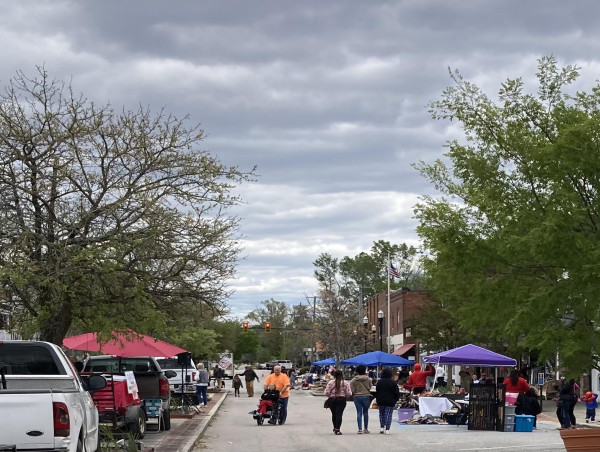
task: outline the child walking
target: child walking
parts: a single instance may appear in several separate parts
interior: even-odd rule
[[[239,375],[235,375],[233,378],[232,385],[234,389],[234,395],[235,397],[239,397],[240,395],[240,387],[243,387],[241,379]]]
[[[598,399],[598,394],[587,391],[582,399],[586,404],[586,417],[585,419],[586,423],[595,422],[596,409],[598,406],[597,397]]]

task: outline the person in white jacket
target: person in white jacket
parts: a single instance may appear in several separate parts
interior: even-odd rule
[[[443,387],[447,385],[446,378],[446,373],[443,367],[444,366],[438,366],[436,370],[436,385],[440,387]]]

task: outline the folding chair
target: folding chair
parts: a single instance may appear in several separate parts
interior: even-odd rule
[[[158,429],[155,431],[161,431],[161,427],[165,428],[162,424],[163,411],[162,406],[162,399],[145,399],[144,404],[146,415],[148,419],[156,418],[158,421]]]

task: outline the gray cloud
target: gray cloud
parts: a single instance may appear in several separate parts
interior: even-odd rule
[[[140,104],[190,118],[207,132],[203,148],[220,157],[224,163],[247,169],[258,164],[259,181],[239,188],[247,203],[234,210],[241,218],[245,259],[239,265],[237,278],[230,283],[237,293],[229,300],[233,312],[241,316],[269,297],[295,304],[316,293],[312,263],[322,251],[341,257],[368,250],[377,239],[417,244],[412,208],[419,196],[434,192],[410,164],[442,157],[445,141],[460,134],[455,124],[432,121],[425,108],[450,84],[447,67],[457,69],[492,95],[506,77],[522,76],[526,82],[533,80],[538,57],[553,54],[563,63],[581,65],[583,76],[575,87],[587,90],[598,77],[600,32],[596,24],[600,6],[595,0],[571,2],[539,0],[528,1],[430,0],[388,1],[304,1],[278,0],[209,2],[140,0],[87,2],[60,0],[25,0],[4,5],[0,26],[1,50],[0,80],[5,83],[19,68],[30,74],[42,63],[54,77],[72,81],[74,88],[95,101],[133,108]]]

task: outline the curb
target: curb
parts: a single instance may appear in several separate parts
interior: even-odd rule
[[[210,421],[228,395],[226,390],[220,400],[216,401],[214,406],[211,409],[208,414],[204,416],[198,426],[190,436],[178,447],[177,452],[188,452],[192,450],[196,442],[205,431]]]

